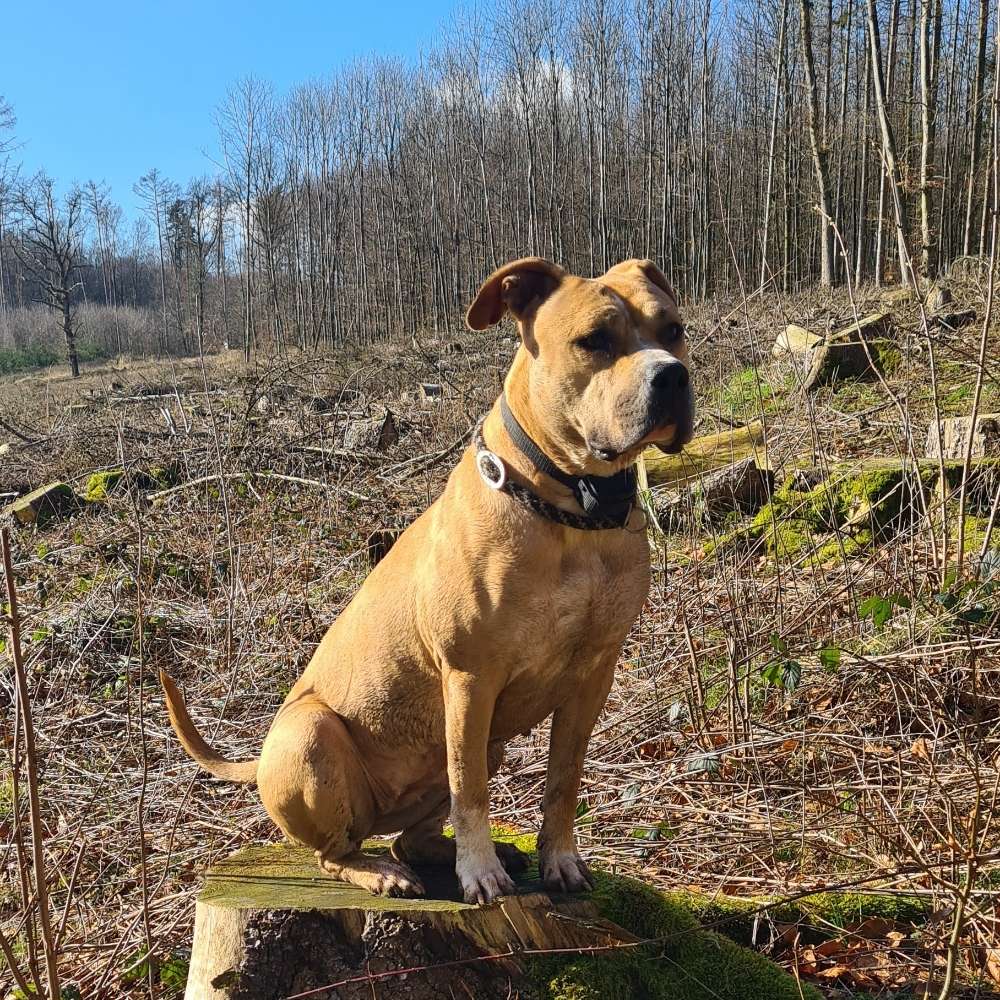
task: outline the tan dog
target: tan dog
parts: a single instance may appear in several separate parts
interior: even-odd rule
[[[274,720],[257,761],[230,763],[207,745],[192,724],[175,684],[163,677],[172,724],[187,752],[209,772],[225,779],[257,783],[267,812],[289,838],[316,850],[322,870],[379,894],[412,895],[424,892],[410,864],[454,864],[467,901],[488,902],[513,887],[503,863],[514,869],[520,852],[498,850],[490,835],[488,781],[501,763],[505,741],[553,716],[539,850],[544,885],[559,891],[587,889],[590,875],[575,846],[574,821],[583,760],[590,735],[608,694],[620,649],[648,593],[649,560],[643,515],[634,509],[625,529],[583,530],[554,523],[485,484],[471,447],[454,469],[442,495],[396,542],[328,632]],[[558,467],[573,474],[606,476],[630,465],[649,442],[676,451],[691,437],[692,415],[686,344],[673,290],[649,260],[628,260],[592,281],[570,275],[548,261],[530,257],[499,268],[483,285],[466,318],[475,331],[496,324],[508,310],[520,326],[521,343],[505,382],[510,409],[526,432]],[[509,436],[496,405],[484,423],[483,438],[515,481],[562,510],[581,513],[571,491],[534,467]],[[365,837],[398,831],[390,859],[360,853]],[[441,832],[450,812],[454,841]]]

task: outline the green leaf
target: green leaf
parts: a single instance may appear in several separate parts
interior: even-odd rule
[[[873,596],[862,602],[858,609],[858,613],[860,618],[871,617],[876,628],[881,628],[888,620],[892,612],[893,602],[885,597]]]
[[[767,665],[762,669],[761,674],[762,678],[767,684],[778,687],[782,686],[783,682],[783,668],[781,663],[777,661]]]
[[[633,829],[630,835],[632,839],[641,840],[655,841],[659,839],[659,832],[656,827],[648,826],[640,826]]]
[[[590,812],[590,806],[586,799],[581,798],[577,805],[575,814],[577,818],[581,818]]]
[[[707,754],[692,758],[688,761],[686,769],[687,773],[717,773],[720,769],[720,762],[718,757],[713,754]]]
[[[819,650],[819,662],[824,671],[828,673],[836,673],[839,669],[841,661],[841,650],[833,646],[825,646]]]
[[[172,953],[160,966],[160,984],[177,989],[185,988],[189,971],[189,962],[181,956]]]
[[[782,684],[787,691],[792,691],[796,689],[801,681],[802,673],[802,665],[797,661],[789,660],[783,665],[782,672]]]
[[[775,651],[783,654],[787,654],[788,650],[787,642],[780,636],[776,633],[772,633],[770,637],[770,642],[772,647]]]

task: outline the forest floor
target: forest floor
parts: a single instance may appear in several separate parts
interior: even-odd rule
[[[244,363],[239,356],[94,365],[73,381],[58,369],[0,380],[0,506],[53,479],[95,497],[72,515],[11,529],[40,765],[48,867],[65,980],[87,997],[142,994],[146,987],[145,942],[154,944],[159,994],[172,996],[182,980],[200,871],[240,845],[276,839],[254,791],[198,775],[169,730],[156,675],[164,667],[183,685],[194,716],[213,743],[235,759],[253,757],[284,694],[369,570],[367,539],[374,530],[403,527],[438,494],[473,426],[497,395],[515,347],[510,329],[475,335],[457,330],[448,337]],[[1000,978],[996,899],[1000,886],[1000,838],[990,823],[1000,765],[1000,599],[981,564],[966,584],[943,560],[940,523],[918,516],[868,547],[842,548],[836,558],[815,559],[815,550],[711,545],[744,522],[732,514],[721,526],[690,517],[666,533],[651,530],[655,583],[626,645],[609,702],[590,744],[577,826],[583,852],[595,863],[704,898],[706,922],[725,921],[729,895],[752,899],[752,943],[833,996],[936,996],[954,966],[957,996],[991,996]],[[936,396],[943,416],[970,411],[981,325],[923,333],[916,303],[892,305],[899,356],[881,381],[843,381],[806,395],[796,366],[769,354],[775,337],[789,321],[820,332],[849,322],[854,308],[845,294],[811,294],[687,308],[702,436],[763,417],[777,484],[796,470],[922,455]],[[4,671],[0,797],[0,923],[23,961],[35,947],[22,922],[11,775],[13,686]],[[493,817],[520,830],[537,829],[547,741],[545,726],[513,742],[493,789]],[[394,413],[399,441],[373,450],[344,449],[349,422],[387,409]],[[982,412],[1000,410],[1000,356],[989,356]],[[984,313],[984,289],[969,281],[954,291],[960,303]],[[835,892],[795,913],[764,903]],[[657,510],[684,493],[675,485],[652,489]],[[882,308],[877,290],[858,292],[860,314]],[[131,484],[120,485],[94,474],[123,468]],[[441,386],[440,397],[424,399],[422,382]]]

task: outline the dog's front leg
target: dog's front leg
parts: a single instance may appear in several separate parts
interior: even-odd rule
[[[549,756],[543,805],[543,822],[538,841],[540,874],[546,887],[559,892],[581,891],[593,888],[588,868],[576,849],[574,829],[580,781],[587,745],[597,719],[606,701],[612,681],[615,660],[597,672],[571,700],[556,709],[552,719]]]
[[[483,679],[457,669],[446,669],[443,680],[444,685],[448,773],[451,798],[451,818],[456,838],[456,870],[466,902],[487,903],[515,887],[498,859],[490,832],[487,749],[497,692]]]

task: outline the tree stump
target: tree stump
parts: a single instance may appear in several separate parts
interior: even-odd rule
[[[1000,456],[1000,414],[978,414],[974,433],[972,429],[972,416],[966,416],[945,418],[940,421],[940,442],[938,435],[938,430],[933,421],[928,429],[925,446],[925,456],[932,458],[942,457],[948,460],[964,459],[970,433],[973,433],[972,457]]]
[[[41,526],[49,521],[76,513],[83,505],[83,501],[68,484],[61,482],[52,482],[33,491],[19,498],[10,505],[8,509],[20,523],[26,525],[37,524]]]
[[[811,355],[811,366],[803,387],[809,391],[832,382],[849,378],[876,378],[876,369],[884,370],[896,361],[898,349],[888,336],[891,324],[888,316],[882,312],[863,318],[839,331],[828,335],[822,344],[814,348]]]
[[[376,897],[321,874],[311,851],[285,844],[245,849],[210,869],[196,904],[195,933],[185,1000],[284,1000],[299,997],[369,1000],[373,997],[411,1000],[519,998],[525,1000],[604,997],[603,985],[615,984],[616,996],[646,996],[653,1000],[738,1000],[763,997],[797,1000],[801,995],[793,980],[762,956],[701,928],[685,907],[634,881],[596,873],[596,892],[571,896],[549,894],[539,885],[536,864],[517,880],[517,891],[486,907],[463,904],[454,874],[446,869],[419,869],[429,896],[420,900]],[[807,987],[806,998],[818,996]]]

